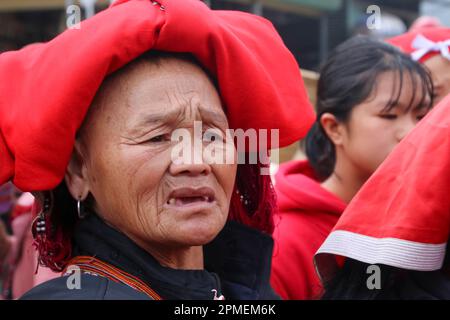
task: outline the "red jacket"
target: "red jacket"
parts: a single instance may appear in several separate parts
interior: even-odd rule
[[[312,169],[307,161],[294,161],[282,165],[276,175],[276,181],[275,188],[278,196],[279,214],[275,219],[275,230],[273,234],[275,244],[273,256],[271,282],[274,289],[284,299],[310,299],[319,298],[322,288],[313,263],[314,255],[333,228],[346,206],[344,202],[336,196],[323,188],[315,177]]]

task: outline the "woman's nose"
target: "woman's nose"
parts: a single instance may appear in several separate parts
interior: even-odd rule
[[[181,174],[191,176],[206,175],[210,174],[212,170],[211,165],[204,161],[203,156],[199,156],[193,162],[193,159],[189,160],[177,159],[171,162],[169,170],[171,175],[179,175]]]

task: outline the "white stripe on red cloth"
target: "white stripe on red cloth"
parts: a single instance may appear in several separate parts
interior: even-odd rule
[[[316,253],[314,261],[318,273],[322,280],[327,281],[334,272],[338,266],[334,255],[343,256],[369,264],[382,264],[404,269],[420,271],[433,271],[442,268],[446,250],[446,243],[436,244],[423,243],[405,240],[397,238],[378,238],[341,230],[338,230],[331,233]]]

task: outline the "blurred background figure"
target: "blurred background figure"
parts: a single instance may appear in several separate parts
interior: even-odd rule
[[[13,234],[13,251],[9,256],[9,262],[12,267],[10,288],[12,299],[17,299],[30,289],[39,284],[59,276],[59,273],[53,272],[48,268],[41,266],[38,267],[38,253],[33,243],[34,242],[31,231],[32,219],[33,215],[32,212],[35,204],[35,200],[31,193],[25,192],[18,198],[11,216],[11,223]]]
[[[32,216],[32,210],[34,203],[34,197],[29,193],[20,193],[10,182],[0,187],[0,211],[1,215],[0,228],[0,282],[1,288],[0,295],[0,299],[16,299],[34,286],[59,275],[44,267],[37,267],[38,256],[34,246],[31,232]]]

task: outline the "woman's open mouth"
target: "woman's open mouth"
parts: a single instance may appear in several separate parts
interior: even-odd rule
[[[166,203],[167,206],[183,209],[181,208],[208,207],[215,203],[215,195],[214,190],[208,187],[194,188],[187,187],[173,190],[170,194],[168,199]]]

